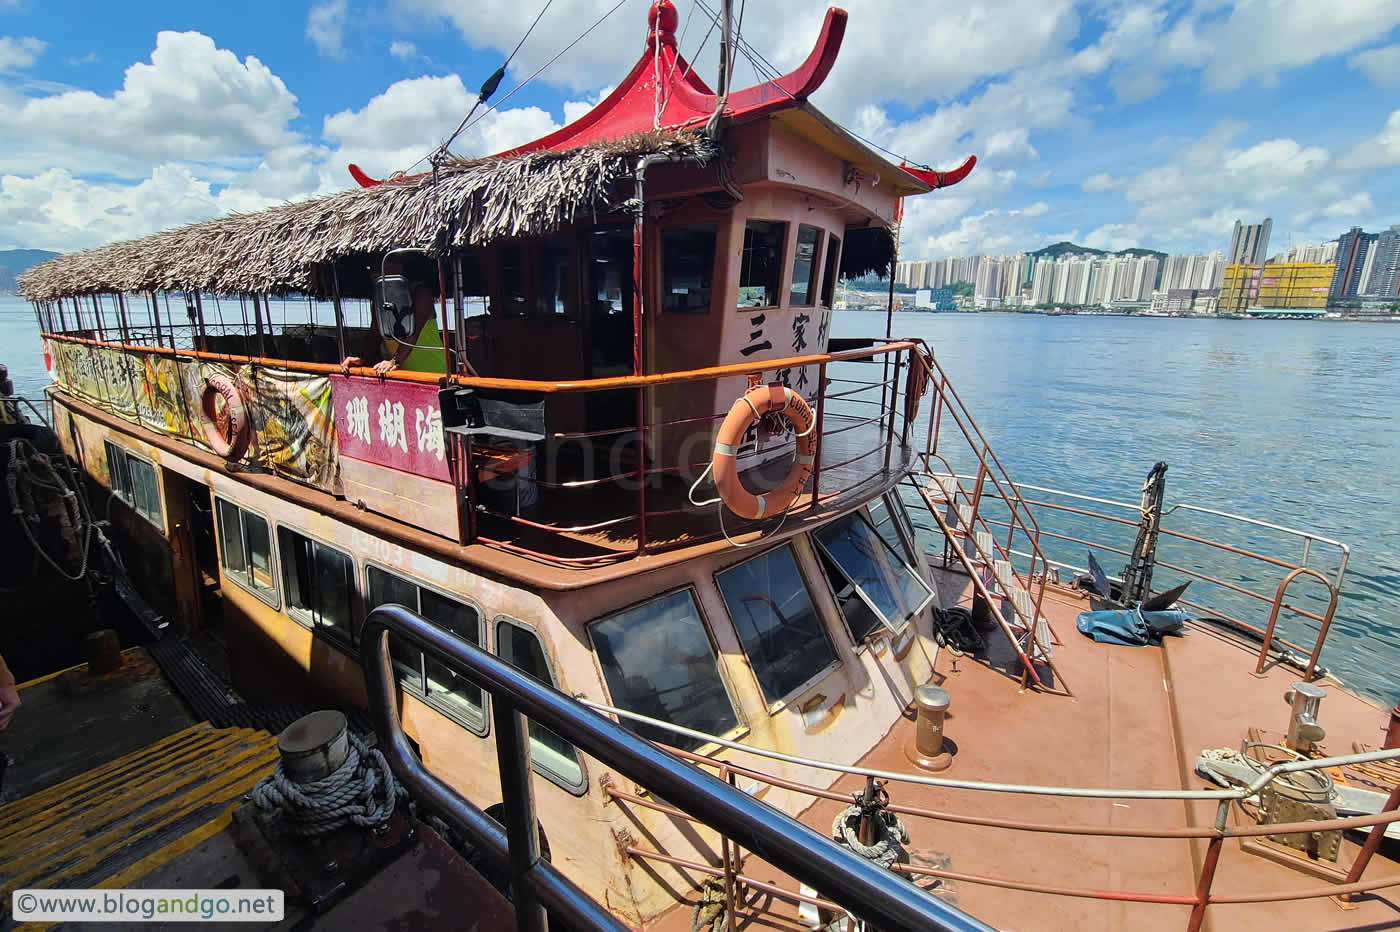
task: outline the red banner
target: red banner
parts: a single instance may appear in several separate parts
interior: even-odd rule
[[[338,450],[340,455],[442,481],[450,481],[436,386],[369,377],[331,376]]]

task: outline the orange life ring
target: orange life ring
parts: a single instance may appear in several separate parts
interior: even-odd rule
[[[711,464],[714,482],[724,505],[742,518],[756,519],[786,511],[802,492],[812,472],[815,451],[814,414],[803,397],[780,383],[752,388],[733,405],[720,426]],[[782,413],[793,425],[797,434],[797,449],[792,468],[783,482],[776,488],[762,495],[754,495],[740,484],[737,463],[737,450],[747,429],[764,415],[771,412]]]
[[[208,377],[201,395],[202,424],[206,443],[217,454],[229,460],[239,460],[247,451],[251,438],[251,431],[245,402],[236,384],[226,375],[217,373]],[[217,401],[220,397],[225,401],[225,411],[218,412]],[[226,420],[226,425],[219,423]]]

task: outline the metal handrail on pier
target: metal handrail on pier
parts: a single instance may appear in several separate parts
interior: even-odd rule
[[[689,765],[580,703],[400,605],[376,607],[364,622],[360,653],[368,687],[370,710],[382,751],[396,775],[412,793],[442,813],[472,844],[509,869],[518,927],[533,932],[547,928],[547,912],[569,927],[621,930],[625,927],[539,855],[531,776],[530,749],[524,716],[547,727],[584,752],[728,838],[742,839],[746,848],[780,870],[817,889],[852,914],[881,928],[991,932],[988,926],[727,783]],[[490,695],[505,819],[504,828],[427,769],[411,747],[400,723],[388,638],[391,634],[438,659]]]

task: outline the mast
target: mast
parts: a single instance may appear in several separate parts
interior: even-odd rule
[[[730,89],[732,75],[731,71],[733,42],[732,27],[732,0],[721,0],[720,6],[721,26],[720,60],[717,89],[721,109]]]

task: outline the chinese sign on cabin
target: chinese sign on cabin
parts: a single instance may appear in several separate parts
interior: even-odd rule
[[[437,386],[361,377],[331,376],[339,455],[442,481],[450,481],[437,391]]]

